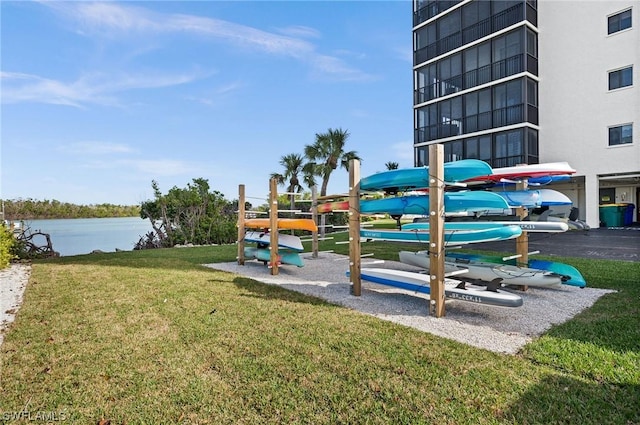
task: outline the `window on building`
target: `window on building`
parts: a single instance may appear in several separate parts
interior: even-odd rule
[[[527,54],[535,58],[539,57],[538,56],[538,51],[537,53],[538,48],[537,43],[537,34],[528,28],[527,27],[526,34],[526,50]]]
[[[492,140],[491,135],[485,135],[478,138],[479,150],[479,159],[484,161],[491,162],[492,156]]]
[[[495,134],[493,167],[507,167],[516,165],[520,163],[524,163],[525,159],[523,153],[523,130],[519,129]]]
[[[624,87],[631,86],[633,83],[633,66],[618,70],[609,72],[609,90],[612,90]]]
[[[479,157],[478,138],[473,137],[475,138],[471,138],[465,139],[465,158],[474,159],[478,159]]]
[[[526,81],[527,97],[527,104],[533,106],[537,107],[538,105],[537,92],[537,83],[533,80],[529,78],[528,77]]]
[[[463,141],[459,140],[455,141],[444,144],[444,162],[450,162],[460,160],[464,158],[463,153]]]
[[[490,6],[491,7],[490,2],[482,1],[477,1],[466,4],[462,8],[462,22],[463,28],[467,28],[477,24],[482,21],[489,18],[491,14]]]
[[[608,34],[612,34],[623,30],[632,27],[632,20],[631,9],[629,9],[624,11],[608,17]]]
[[[624,144],[632,144],[632,138],[633,128],[632,124],[624,124],[626,125],[615,126],[609,128],[609,146],[614,146]]]
[[[441,87],[439,93],[442,96],[454,93],[460,91],[462,88],[462,54],[454,54],[438,62],[438,76],[441,81],[442,86]]]
[[[527,152],[526,163],[530,164],[534,164],[539,163],[538,144],[538,132],[533,129],[530,128],[526,129],[527,139]]]

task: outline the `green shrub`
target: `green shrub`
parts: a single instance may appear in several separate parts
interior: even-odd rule
[[[9,266],[10,261],[13,259],[13,248],[15,241],[12,232],[5,224],[0,225],[0,269],[3,269]]]

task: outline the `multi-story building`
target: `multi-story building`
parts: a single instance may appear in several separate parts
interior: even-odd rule
[[[445,1],[413,0],[414,64],[414,157],[416,166],[428,164],[428,145],[435,143],[444,144],[445,162],[471,157],[485,160],[495,168],[515,165],[567,161],[577,172],[569,182],[552,187],[569,196],[579,211],[579,217],[593,227],[599,227],[599,207],[600,203],[625,202],[637,205],[640,200],[640,143],[638,133],[640,118],[640,94],[637,77],[640,60],[639,6],[635,0],[594,1],[479,0]]]

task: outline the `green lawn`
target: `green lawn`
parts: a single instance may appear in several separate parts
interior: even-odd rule
[[[85,255],[35,262],[23,305],[0,350],[0,423],[9,422],[14,412],[61,412],[66,423],[94,424],[105,418],[112,424],[247,423],[495,424],[640,424],[640,264],[600,260],[562,259],[580,269],[590,286],[615,289],[586,311],[526,346],[518,356],[502,355],[472,347],[326,303],[322,300],[204,267],[200,264],[235,260],[236,246],[222,246]],[[375,252],[377,258],[395,260],[402,245],[369,243],[366,252]],[[347,244],[330,248],[346,254]],[[27,417],[11,423],[29,423]],[[320,249],[330,249],[327,241]]]

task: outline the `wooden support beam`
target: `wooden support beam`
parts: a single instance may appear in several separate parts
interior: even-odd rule
[[[278,260],[278,207],[277,179],[270,179],[270,251],[271,275],[278,275],[279,271]]]
[[[240,183],[239,188],[238,213],[238,232],[237,257],[238,265],[244,265],[245,261],[244,250],[245,244],[244,240],[245,234],[245,213],[246,215],[245,206],[245,185]]]
[[[317,188],[314,184],[311,188],[312,200],[312,208],[311,206],[312,220],[317,224],[318,222],[318,214],[317,207],[318,203]],[[318,252],[319,248],[318,239],[318,232],[314,231],[312,234],[312,258],[318,258]]]
[[[429,228],[430,241],[429,244],[430,266],[430,277],[429,281],[430,289],[431,314],[438,318],[445,316],[444,270],[445,272],[444,261],[445,254],[444,246],[444,147],[440,144],[431,144],[429,148]]]
[[[351,294],[357,296],[361,296],[361,256],[360,233],[360,161],[355,159],[349,160],[349,211],[348,215],[349,231],[349,265],[351,284]]]
[[[527,231],[523,231],[521,235],[516,240],[516,253],[517,257],[516,264],[522,267],[528,267],[529,245],[529,234]],[[528,209],[525,207],[518,207],[515,214],[518,216],[520,221],[525,220],[528,215]],[[516,183],[516,190],[528,190],[528,180],[524,179]],[[528,286],[520,284],[519,289],[524,291],[528,290]]]

